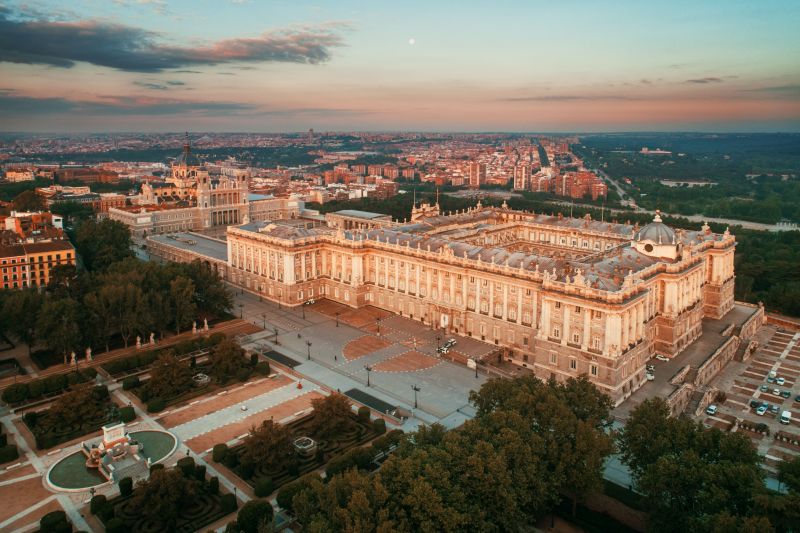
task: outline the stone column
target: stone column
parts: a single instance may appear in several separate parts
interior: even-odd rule
[[[564,309],[563,314],[563,322],[561,336],[561,344],[564,345],[568,342],[571,342],[570,336],[571,326],[571,319],[570,306],[566,304],[562,303]]]
[[[590,329],[590,320],[591,310],[584,308],[583,313],[584,314],[583,321],[583,329],[581,347],[582,350],[586,350],[589,345]]]

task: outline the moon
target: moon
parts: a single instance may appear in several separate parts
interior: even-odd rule
[[[408,44],[413,46],[414,45],[416,41],[414,37],[410,38],[409,37]]]

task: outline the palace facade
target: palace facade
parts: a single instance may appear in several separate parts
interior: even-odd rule
[[[511,210],[507,207],[484,207],[479,203],[475,208],[442,216],[437,205],[415,208],[411,222],[388,222],[385,216],[355,211],[326,216],[326,225],[314,227],[293,221],[252,222],[227,228],[227,239],[205,243],[199,248],[218,247],[214,253],[198,250],[194,238],[149,238],[150,252],[167,260],[186,261],[200,259],[213,265],[231,283],[286,305],[299,305],[312,298],[327,298],[352,307],[375,306],[441,329],[504,347],[507,360],[532,369],[539,377],[561,379],[584,374],[619,403],[645,382],[645,364],[656,352],[671,357],[681,352],[701,334],[703,317],[722,318],[733,306],[735,237],[727,232],[715,235],[706,224],[697,231],[672,230],[658,216],[645,227]]]

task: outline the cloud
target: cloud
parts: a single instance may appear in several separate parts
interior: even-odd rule
[[[169,69],[247,62],[279,62],[317,64],[331,59],[331,50],[344,44],[339,32],[348,27],[346,23],[335,22],[312,26],[304,26],[266,32],[257,37],[226,39],[195,47],[173,46],[161,41],[161,34],[134,27],[98,20],[87,20],[67,22],[16,16],[7,8],[0,6],[0,61],[6,62],[47,65],[69,69],[78,61],[125,71],[154,73]]]
[[[535,96],[500,98],[499,101],[507,102],[552,101],[595,101],[610,100],[621,101],[638,100],[638,98],[620,95],[539,95]]]
[[[800,84],[787,84],[789,85],[767,86],[749,89],[745,89],[745,92],[751,92],[771,94],[790,97],[800,97]]]
[[[705,78],[686,79],[684,83],[693,84],[700,84],[719,83],[723,82],[723,79],[719,77],[703,77]]]
[[[168,90],[175,87],[187,85],[184,82],[176,80],[168,80],[163,82],[155,81],[134,81],[133,84],[146,89],[155,90]]]
[[[38,98],[1,91],[0,96],[0,113],[6,116],[63,114],[100,115],[155,115],[182,114],[212,116],[221,115],[226,116],[239,113],[251,113],[259,108],[251,104],[232,102],[210,102],[188,101],[171,99],[110,96],[100,97],[100,101],[78,101],[59,97],[45,98]]]

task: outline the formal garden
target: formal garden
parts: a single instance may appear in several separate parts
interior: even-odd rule
[[[258,362],[258,354],[252,354],[248,357],[243,349],[233,340],[222,337],[212,340],[213,335],[207,339],[199,339],[190,345],[178,346],[178,351],[167,349],[159,352],[154,360],[148,363],[149,378],[142,381],[137,374],[122,379],[123,389],[133,392],[147,407],[148,412],[157,413],[171,405],[177,404],[198,396],[207,394],[234,382],[245,382],[255,375],[269,375],[270,369],[268,362]],[[145,355],[147,360],[153,357],[151,352],[138,355],[137,365]],[[191,354],[183,358],[177,353]],[[145,367],[141,363],[138,368]]]
[[[241,444],[230,448],[225,444],[216,444],[213,449],[213,461],[223,464],[253,487],[257,497],[266,497],[279,487],[326,464],[330,475],[354,466],[367,470],[377,468],[375,461],[377,450],[373,447],[360,447],[386,432],[385,420],[379,418],[371,421],[369,408],[362,407],[357,415],[353,413],[348,399],[340,393],[312,400],[313,413],[285,425],[266,420],[258,427],[254,426]],[[396,430],[386,436],[394,439],[400,432]]]
[[[110,499],[102,495],[95,495],[90,502],[90,512],[99,518],[108,533],[139,532],[192,532],[201,530],[208,525],[235,511],[238,506],[235,496],[229,493],[221,494],[217,477],[206,478],[206,469],[204,465],[196,465],[192,457],[185,457],[179,460],[175,468],[167,469],[161,464],[153,465],[148,479],[135,485],[129,477],[119,481],[120,495]]]
[[[8,442],[8,435],[4,431],[4,426],[0,423],[0,464],[2,464],[17,459],[19,456],[19,452],[16,445]]]
[[[22,383],[17,383],[10,385],[3,390],[2,401],[12,408],[17,408],[22,406],[50,400],[62,394],[94,379],[97,373],[96,369],[88,367],[79,370],[56,374]]]
[[[110,398],[107,387],[85,384],[75,387],[57,398],[48,409],[40,411],[30,411],[24,414],[22,419],[33,435],[37,449],[46,449],[98,430],[104,425],[118,420],[129,421],[135,417],[132,407],[127,406],[120,409]]]

